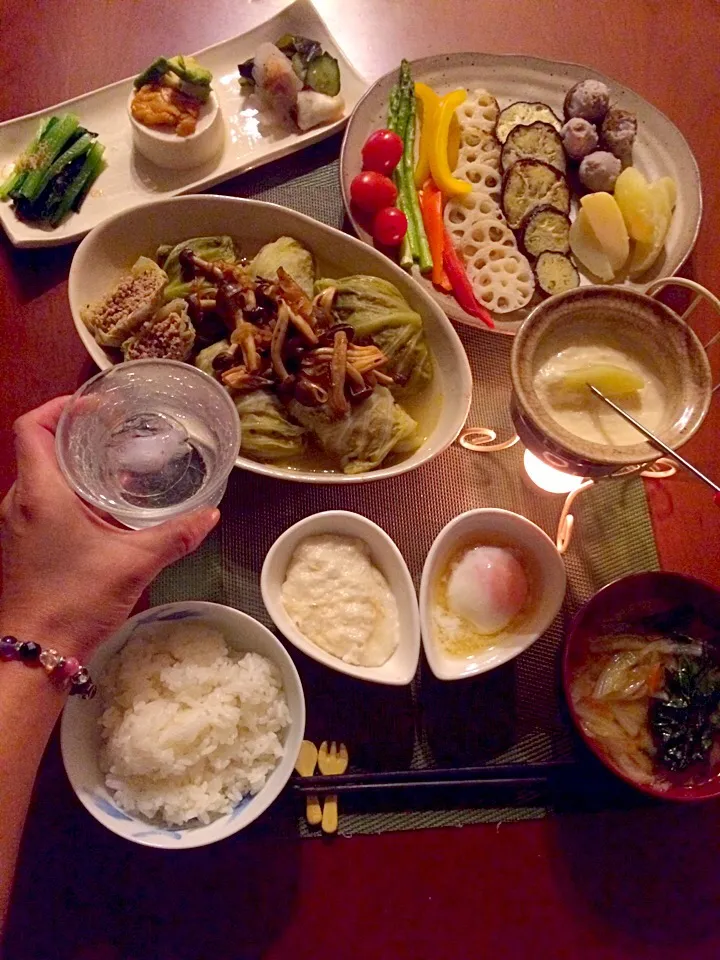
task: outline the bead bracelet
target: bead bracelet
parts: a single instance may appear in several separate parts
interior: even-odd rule
[[[50,677],[69,690],[70,695],[78,695],[85,699],[89,699],[95,696],[96,686],[91,680],[88,670],[74,657],[65,658],[55,650],[50,648],[43,650],[39,644],[31,641],[20,641],[12,636],[3,636],[0,640],[0,661],[8,661],[17,660],[31,667],[42,666]]]

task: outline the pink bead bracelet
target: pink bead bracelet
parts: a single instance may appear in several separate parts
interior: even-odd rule
[[[95,696],[96,688],[86,668],[74,657],[65,658],[52,648],[43,649],[40,645],[32,641],[20,641],[12,636],[3,636],[0,640],[0,661],[18,660],[29,666],[42,666],[50,677],[69,689],[70,695],[78,695],[85,699],[89,699]]]

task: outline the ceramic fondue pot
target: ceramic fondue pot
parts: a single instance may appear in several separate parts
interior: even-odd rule
[[[637,443],[601,443],[580,437],[558,422],[546,400],[536,390],[538,371],[552,357],[572,346],[613,343],[652,371],[663,392],[660,419],[653,432],[674,450],[682,446],[700,428],[712,398],[711,370],[706,353],[694,331],[675,312],[651,296],[626,289],[588,285],[544,301],[530,314],[514,340],[511,356],[512,399],[511,412],[518,435],[528,449],[547,464],[562,471],[588,477],[606,476],[654,461],[662,454],[637,434]],[[713,295],[695,283],[673,278],[652,284],[654,288],[671,283],[689,286],[717,303]]]

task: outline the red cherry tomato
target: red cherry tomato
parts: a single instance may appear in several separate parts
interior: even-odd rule
[[[401,159],[404,147],[402,138],[396,132],[386,129],[381,129],[374,132],[369,136],[362,149],[363,170],[376,171],[388,175],[393,171]]]
[[[365,171],[354,178],[351,183],[350,190],[352,201],[362,210],[372,213],[394,204],[397,198],[397,189],[392,181],[388,177],[373,171]]]
[[[407,231],[408,225],[406,215],[398,208],[390,206],[379,211],[373,222],[373,239],[377,245],[391,247],[397,247],[402,241]]]

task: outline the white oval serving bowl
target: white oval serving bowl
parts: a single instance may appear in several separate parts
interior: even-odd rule
[[[160,826],[143,818],[120,810],[107,788],[98,764],[100,745],[99,718],[102,712],[100,697],[88,702],[71,697],[64,709],[61,724],[61,747],[64,765],[71,784],[80,801],[95,819],[117,835],[141,845],[172,850],[187,849],[207,845],[235,834],[259,817],[277,798],[292,774],[305,729],[305,702],[299,675],[288,653],[272,632],[250,616],[236,609],[205,601],[183,601],[155,607],[131,617],[114,636],[100,646],[88,666],[92,677],[100,677],[107,663],[131,637],[137,628],[155,622],[194,619],[221,630],[229,646],[241,652],[256,652],[270,659],[280,670],[291,717],[291,724],[286,734],[284,754],[260,791],[255,796],[246,796],[231,813],[214,819],[211,823],[173,828]]]
[[[156,165],[166,169],[183,170],[202,165],[220,153],[225,137],[225,127],[221,111],[215,94],[211,91],[208,101],[200,108],[196,130],[188,136],[184,137],[173,132],[147,126],[137,121],[132,114],[131,105],[135,92],[133,89],[128,101],[128,115],[132,132],[133,144],[142,155]]]
[[[70,268],[68,294],[75,327],[89,354],[102,370],[114,363],[106,351],[97,344],[81,319],[81,308],[103,296],[142,254],[153,257],[159,245],[201,235],[230,234],[239,241],[242,256],[251,256],[264,244],[282,235],[294,236],[310,249],[326,275],[338,277],[361,273],[374,275],[394,284],[413,309],[421,314],[435,366],[435,375],[428,400],[429,406],[440,405],[437,421],[419,450],[399,463],[358,475],[297,470],[261,463],[239,455],[235,465],[254,473],[277,479],[320,484],[345,484],[369,482],[404,474],[432,460],[455,440],[466,420],[472,396],[472,374],[461,340],[440,307],[402,270],[382,254],[358,240],[299,213],[274,204],[244,199],[208,195],[173,198],[137,207],[111,218],[92,230],[77,248]]]
[[[420,616],[423,646],[432,672],[439,680],[458,680],[486,672],[518,656],[543,634],[560,610],[566,590],[566,573],[563,561],[551,539],[533,522],[513,512],[492,508],[481,508],[462,513],[444,527],[433,542],[423,568],[420,593]],[[445,653],[435,639],[432,614],[434,586],[450,555],[462,542],[470,540],[482,543],[485,537],[492,546],[501,541],[510,547],[515,545],[532,560],[531,576],[537,581],[530,586],[536,596],[532,607],[516,626],[497,635],[495,644],[486,650],[465,658],[453,657]]]
[[[417,669],[420,649],[420,625],[416,592],[406,563],[396,544],[382,528],[360,514],[339,510],[317,513],[299,521],[281,534],[266,555],[261,574],[261,589],[263,601],[273,621],[287,640],[308,656],[329,668],[361,680],[390,685],[404,685],[410,683]],[[304,636],[289,617],[282,602],[281,593],[287,569],[296,547],[307,537],[321,534],[334,534],[359,538],[368,545],[374,563],[385,577],[397,602],[400,626],[399,646],[383,666],[371,667],[350,664],[328,653]]]

